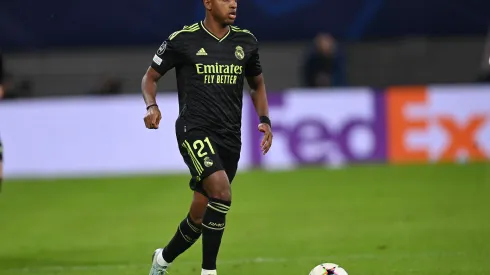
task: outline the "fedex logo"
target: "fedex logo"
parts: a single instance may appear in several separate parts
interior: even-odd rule
[[[384,107],[384,95],[380,93],[374,93],[368,89],[360,88],[351,90],[347,93],[343,91],[336,92],[331,90],[326,93],[298,90],[294,93],[287,93],[269,94],[269,100],[270,111],[273,118],[274,148],[265,158],[258,149],[262,135],[256,129],[258,123],[252,103],[249,112],[251,116],[249,125],[251,156],[253,165],[271,165],[288,167],[292,165],[303,165],[307,164],[326,165],[348,163],[377,162],[386,160],[386,152],[385,147],[386,141]]]
[[[478,161],[489,159],[490,153],[490,93],[471,90],[466,91],[461,87],[456,87],[454,92],[447,88],[431,88],[430,92],[424,87],[398,87],[389,89],[386,94],[387,112],[388,158],[394,163],[437,161],[444,162],[452,162],[461,158],[473,161]]]

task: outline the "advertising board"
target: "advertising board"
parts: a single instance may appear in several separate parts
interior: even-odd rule
[[[394,164],[469,161],[481,161],[490,159],[490,86],[454,85],[450,86],[393,87],[382,90],[375,90],[367,88],[329,89],[313,90],[295,89],[269,94],[270,114],[273,123],[274,141],[272,150],[265,157],[261,154],[259,146],[261,135],[257,130],[258,121],[251,101],[246,95],[244,101],[242,131],[242,153],[239,170],[259,167],[270,169],[288,169],[303,165],[340,166],[351,163],[390,163]],[[176,142],[174,124],[178,114],[177,94],[159,94],[159,103],[163,116],[159,130],[148,130],[144,127],[143,118],[145,112],[143,100],[139,95],[131,95],[111,97],[74,97],[59,99],[31,99],[0,102],[0,133],[4,146],[4,172],[6,177],[53,176],[82,176],[107,174],[158,173],[187,172]]]

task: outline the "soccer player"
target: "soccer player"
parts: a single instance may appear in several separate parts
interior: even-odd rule
[[[157,81],[170,69],[175,68],[178,86],[179,114],[175,124],[176,137],[181,154],[191,173],[190,188],[194,191],[192,204],[187,215],[179,225],[175,234],[165,248],[155,249],[150,275],[164,274],[172,262],[192,245],[202,234],[202,275],[216,275],[216,261],[226,223],[226,214],[230,209],[232,200],[230,186],[235,176],[240,155],[241,145],[241,123],[243,88],[245,78],[252,90],[251,97],[260,121],[257,129],[264,133],[261,148],[264,155],[268,152],[272,143],[271,123],[269,118],[265,84],[259,59],[258,43],[253,34],[232,25],[235,21],[237,9],[237,0],[203,0],[206,13],[205,19],[171,34],[158,49],[142,81],[142,90],[147,110],[144,120],[146,127],[150,129],[158,129],[161,116],[156,100]]]

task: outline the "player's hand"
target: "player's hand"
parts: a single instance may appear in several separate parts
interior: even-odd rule
[[[263,133],[264,133],[264,135],[260,145],[263,155],[267,154],[272,144],[273,135],[272,132],[271,128],[268,124],[264,123],[262,123],[258,125],[258,130]]]
[[[144,118],[144,121],[146,128],[151,129],[158,129],[161,118],[161,113],[157,105],[149,108]]]

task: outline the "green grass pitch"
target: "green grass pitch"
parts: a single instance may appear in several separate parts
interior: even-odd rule
[[[219,257],[218,274],[307,275],[311,268],[322,262],[333,262],[344,266],[351,275],[380,275],[413,274],[422,275],[457,274],[490,275],[490,164],[402,166],[370,165],[334,170],[307,168],[283,172],[253,171],[239,174],[233,184],[233,201]],[[34,275],[127,275],[148,274],[151,254],[155,248],[163,246],[174,233],[178,223],[186,215],[191,197],[187,176],[141,176],[121,178],[108,178],[6,181],[0,196],[0,275]],[[200,274],[201,242],[197,243],[177,260],[170,271],[171,275]]]

